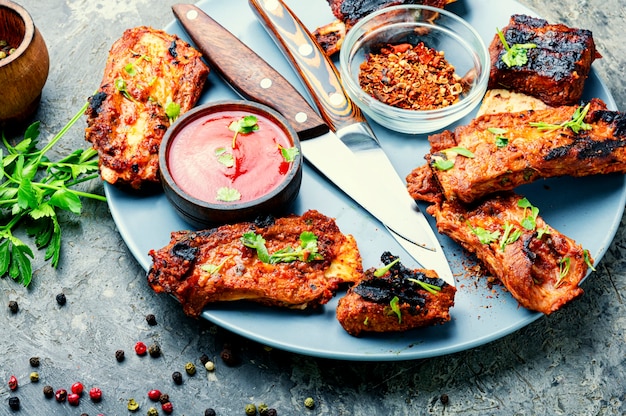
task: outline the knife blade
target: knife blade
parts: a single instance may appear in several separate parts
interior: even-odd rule
[[[371,190],[376,189],[385,190],[396,198],[392,202],[385,198],[384,203],[393,204],[396,209],[394,212],[404,224],[411,222],[417,226],[421,232],[410,237],[400,232],[392,218],[379,217],[403,248],[424,267],[437,270],[441,277],[449,283],[454,285],[454,279],[445,255],[429,223],[407,191],[405,183],[401,180],[360,110],[345,93],[337,68],[324,52],[306,27],[282,0],[249,0],[250,5],[261,22],[300,76],[322,116],[329,126],[365,166],[369,166],[370,177],[368,181],[360,181],[367,186],[370,195],[381,195]],[[434,251],[431,255],[422,252],[424,248]]]
[[[358,179],[368,180],[371,175],[363,170],[360,162],[349,147],[336,135],[296,89],[274,69],[230,32],[196,6],[189,4],[179,4],[172,6],[174,14],[196,46],[202,53],[214,70],[243,97],[269,106],[280,112],[292,125],[300,137],[303,155],[310,163],[375,217],[385,224],[380,217],[385,217],[394,206],[378,202],[376,206],[368,206],[362,197],[364,193],[362,183],[360,193],[354,194],[351,191]],[[392,233],[399,242],[417,248],[411,239]],[[416,236],[423,231],[419,227],[413,227]],[[437,252],[418,248],[426,253],[432,254]],[[356,172],[358,178],[346,173]],[[410,228],[410,220],[404,228]],[[449,277],[441,276],[447,282]],[[438,268],[422,265],[436,270]],[[426,257],[422,252],[419,257]]]

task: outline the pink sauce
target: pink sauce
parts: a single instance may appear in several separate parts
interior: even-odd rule
[[[253,200],[270,192],[282,182],[289,170],[291,162],[286,162],[281,153],[281,146],[290,149],[293,145],[284,131],[271,120],[261,115],[243,111],[228,111],[202,116],[182,128],[170,144],[168,158],[168,166],[173,179],[180,188],[193,197],[212,203],[239,203]],[[253,114],[257,119],[258,130],[248,133],[239,133],[235,141],[235,148],[232,147],[234,132],[228,128],[231,122]],[[218,190],[224,187],[237,190],[242,195],[240,199],[229,202],[222,201],[217,198]],[[232,155],[233,167],[224,163],[224,155],[227,160],[231,157],[225,154]]]

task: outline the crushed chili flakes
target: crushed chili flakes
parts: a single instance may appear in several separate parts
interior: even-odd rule
[[[419,110],[430,110],[446,107],[457,102],[461,94],[466,90],[467,86],[455,72],[455,68],[445,59],[444,52],[429,48],[422,41],[414,46],[407,43],[382,47],[380,53],[370,53],[367,59],[360,65],[359,82],[362,89],[376,99],[388,105],[404,109]]]

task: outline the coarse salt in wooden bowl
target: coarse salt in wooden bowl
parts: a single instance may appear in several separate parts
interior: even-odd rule
[[[24,8],[17,4],[6,0],[0,0],[0,41],[5,41],[10,51],[6,56],[0,59],[0,86],[1,90],[0,109],[0,127],[13,128],[18,127],[35,113],[39,105],[43,88],[47,80],[49,68],[49,58],[48,51],[43,37],[36,27],[30,15]]]

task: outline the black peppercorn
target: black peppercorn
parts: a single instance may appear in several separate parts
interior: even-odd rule
[[[16,313],[19,311],[19,306],[17,302],[18,301],[9,301],[9,302],[8,306],[11,312],[15,314]]]
[[[156,318],[154,314],[150,314],[146,315],[146,318],[145,318],[148,324],[148,325],[153,326],[157,325],[157,323]]]
[[[272,408],[269,408],[267,411],[265,416],[277,416],[277,412],[276,409]]]
[[[43,389],[44,396],[49,399],[53,397],[54,395],[54,391],[52,386],[48,385],[45,385]]]
[[[449,402],[449,398],[447,394],[443,394],[440,396],[440,400],[441,402],[444,406],[448,404]]]
[[[216,416],[216,412],[215,410],[211,408],[207,408],[204,413],[204,416]]]
[[[169,395],[164,393],[165,394],[161,394],[159,398],[159,402],[162,404],[169,402]]]
[[[118,362],[120,362],[124,361],[125,357],[125,355],[124,351],[120,349],[115,352],[115,357]]]
[[[224,363],[230,366],[232,366],[236,365],[238,360],[236,356],[230,348],[225,348],[221,351],[220,356]]]
[[[183,380],[182,375],[179,371],[176,371],[172,373],[172,378],[174,382],[174,383],[179,385],[182,384]]]
[[[61,306],[65,305],[67,300],[66,297],[67,296],[63,293],[60,293],[56,295],[56,299],[57,303]]]
[[[205,364],[209,361],[209,357],[205,354],[202,354],[200,357],[200,363],[201,361],[202,365],[207,365]]]
[[[148,347],[148,352],[151,357],[156,358],[160,356],[161,354],[161,350],[160,346],[156,343]]]
[[[19,410],[20,408],[20,399],[17,397],[10,397],[8,402],[11,409],[14,410]]]
[[[40,358],[38,357],[31,357],[29,360],[30,365],[33,367],[39,367],[40,363]]]

